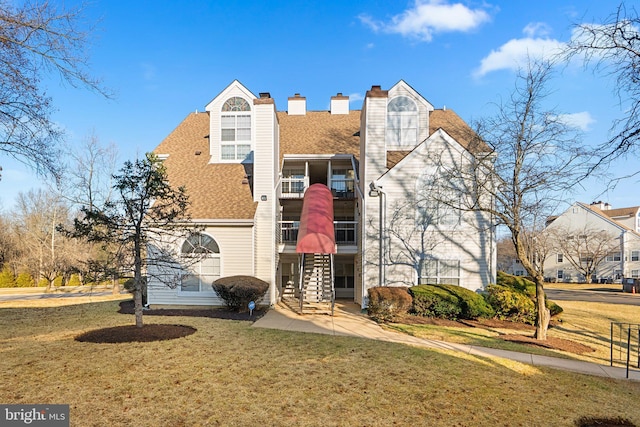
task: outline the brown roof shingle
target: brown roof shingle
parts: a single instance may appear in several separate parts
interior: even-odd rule
[[[175,186],[185,186],[191,202],[190,213],[193,219],[253,219],[257,204],[253,200],[249,184],[242,183],[246,173],[243,164],[209,164],[209,113],[192,113],[153,151],[157,154],[170,154],[165,163],[171,184]]]
[[[357,158],[359,154],[360,111],[355,110],[345,114],[332,114],[328,111],[309,111],[304,115],[289,115],[285,112],[277,112],[280,126],[280,159],[285,154],[352,154]]]
[[[433,134],[437,129],[441,128],[448,134],[464,147],[472,153],[489,152],[493,151],[485,142],[481,140],[477,133],[463,120],[453,110],[447,109],[446,110],[438,109],[430,113],[429,123],[430,127],[429,134]]]

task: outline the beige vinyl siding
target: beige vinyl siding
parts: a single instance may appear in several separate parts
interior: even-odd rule
[[[222,277],[237,275],[255,275],[253,264],[245,261],[253,254],[253,226],[209,226],[204,228],[202,232],[214,238],[220,249],[220,273]],[[172,289],[164,284],[159,282],[150,281],[148,285],[148,300],[150,305],[194,305],[217,306],[224,304],[213,292],[181,292],[179,283],[177,289]]]

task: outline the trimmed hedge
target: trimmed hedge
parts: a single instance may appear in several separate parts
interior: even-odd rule
[[[374,287],[368,289],[369,300],[368,307],[368,315],[373,319],[377,321],[392,321],[404,314],[408,313],[412,306],[413,301],[407,287]]]
[[[412,311],[418,315],[430,317],[436,317],[454,320],[460,318],[465,319],[488,318],[494,316],[494,311],[481,295],[465,288],[454,285],[440,284],[436,285],[419,285],[408,289],[413,296],[413,304]]]
[[[507,286],[495,284],[490,284],[487,289],[488,293],[487,300],[494,309],[498,318],[503,320],[507,320],[524,323],[534,324],[536,317],[536,309],[535,304],[532,298],[524,292]]]
[[[229,309],[239,311],[247,311],[249,302],[253,301],[257,303],[257,301],[263,298],[269,288],[269,284],[263,280],[250,276],[231,276],[218,279],[212,283],[213,289],[224,302]]]
[[[487,300],[496,312],[497,317],[504,320],[508,320],[525,323],[535,324],[537,309],[535,302],[536,291],[534,282],[524,277],[510,275],[506,273],[499,271],[497,275],[497,284],[489,285]],[[551,316],[555,316],[564,310],[554,302],[547,299],[545,302],[547,307],[550,311]]]

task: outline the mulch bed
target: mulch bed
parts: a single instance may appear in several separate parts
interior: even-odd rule
[[[172,316],[195,317],[201,317],[232,320],[255,321],[265,315],[269,308],[259,307],[254,309],[251,317],[249,311],[241,312],[237,312],[222,308],[204,308],[164,309],[145,309],[142,316]],[[130,300],[121,302],[118,313],[134,315],[134,302]]]
[[[76,337],[76,341],[96,343],[117,343],[161,341],[184,337],[196,333],[196,329],[190,326],[162,324],[146,324],[141,328],[131,325],[99,329],[87,332]],[[206,308],[201,309],[144,309],[143,318],[150,316],[167,316],[200,317],[231,320],[254,321],[260,318],[267,312],[268,308],[256,308],[252,313],[246,312],[236,312],[222,308]],[[118,313],[134,316],[134,301],[122,301]]]
[[[142,342],[147,342],[167,340],[181,338],[195,333],[198,330],[189,326],[180,325],[158,324],[147,324],[142,327],[130,325],[98,329],[81,334],[75,338],[75,341],[97,343],[119,343]]]
[[[423,324],[440,326],[480,328],[492,330],[499,334],[496,338],[521,344],[569,352],[575,354],[580,354],[594,352],[595,349],[573,341],[559,338],[549,337],[544,341],[540,341],[534,338],[535,327],[528,324],[503,320],[495,319],[459,320],[455,321],[451,320],[408,315],[396,320],[398,323],[411,324]],[[512,334],[498,331],[497,330],[512,330],[519,333]],[[550,328],[554,326],[557,322],[551,322]]]

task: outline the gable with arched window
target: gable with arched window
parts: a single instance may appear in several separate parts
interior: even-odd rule
[[[231,97],[222,105],[221,112],[221,130],[220,157],[221,161],[241,161],[246,159],[251,152],[251,137],[252,133],[251,124],[251,107],[248,101],[240,97]]]
[[[417,145],[418,131],[418,108],[415,102],[411,98],[404,96],[399,96],[394,98],[388,103],[387,110],[387,121],[386,140],[388,148],[412,148]]]
[[[220,251],[217,242],[209,235],[202,233],[194,233],[183,242],[181,249],[181,255],[183,259],[183,272],[181,276],[180,290],[183,292],[213,292],[212,286],[212,282],[219,278],[221,273],[220,264]]]

